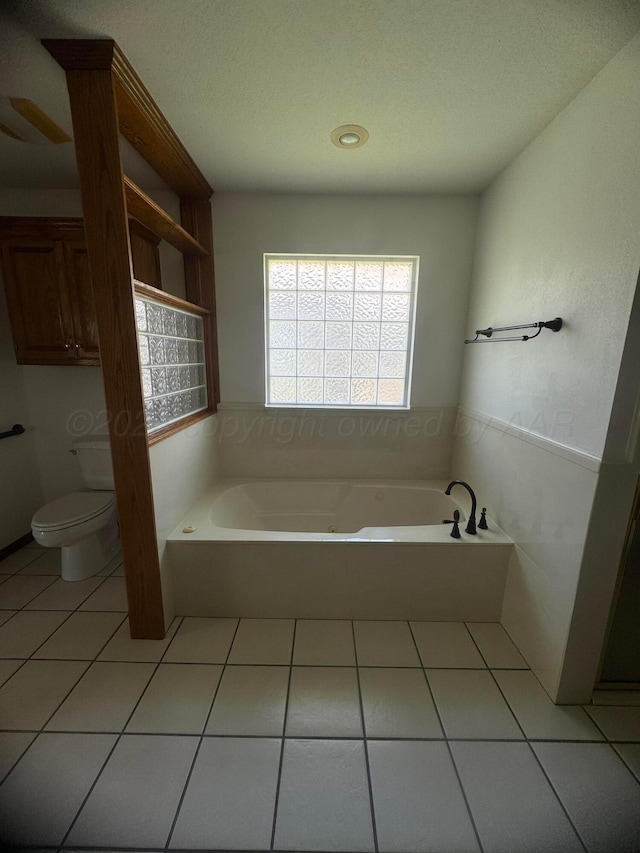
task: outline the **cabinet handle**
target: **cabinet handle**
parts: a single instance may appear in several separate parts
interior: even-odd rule
[[[66,343],[65,345],[65,349],[69,350],[71,346],[70,343]]]
[[[75,346],[76,349],[80,349],[81,348],[81,344],[80,343],[76,343]]]

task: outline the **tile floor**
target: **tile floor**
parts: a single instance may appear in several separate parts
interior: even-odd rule
[[[450,851],[591,851],[622,853],[640,850],[640,708],[608,694],[588,707],[554,707],[499,624],[177,618],[164,641],[132,641],[128,636],[122,567],[115,562],[100,576],[75,585],[61,582],[55,553],[29,546],[0,563],[0,836],[5,843],[28,849],[125,850]]]

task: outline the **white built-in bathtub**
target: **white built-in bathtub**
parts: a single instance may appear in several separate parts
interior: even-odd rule
[[[473,537],[464,532],[465,522],[461,522],[462,540],[450,538],[451,526],[441,523],[458,509],[465,520],[471,508],[466,491],[458,486],[451,497],[444,495],[446,481],[304,481],[218,481],[189,512],[168,539],[177,615],[303,618],[423,619],[499,621],[512,542],[489,520],[489,529]]]

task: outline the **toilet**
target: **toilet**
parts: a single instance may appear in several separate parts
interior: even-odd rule
[[[88,440],[75,442],[72,451],[79,461],[84,485],[91,491],[74,492],[55,499],[38,510],[32,518],[32,533],[36,542],[45,547],[61,548],[61,574],[64,581],[76,581],[88,578],[100,572],[119,551],[120,545],[109,440],[105,436]]]

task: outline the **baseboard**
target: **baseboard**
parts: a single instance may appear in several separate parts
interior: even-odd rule
[[[3,548],[0,551],[0,561],[29,544],[33,539],[31,531]]]

